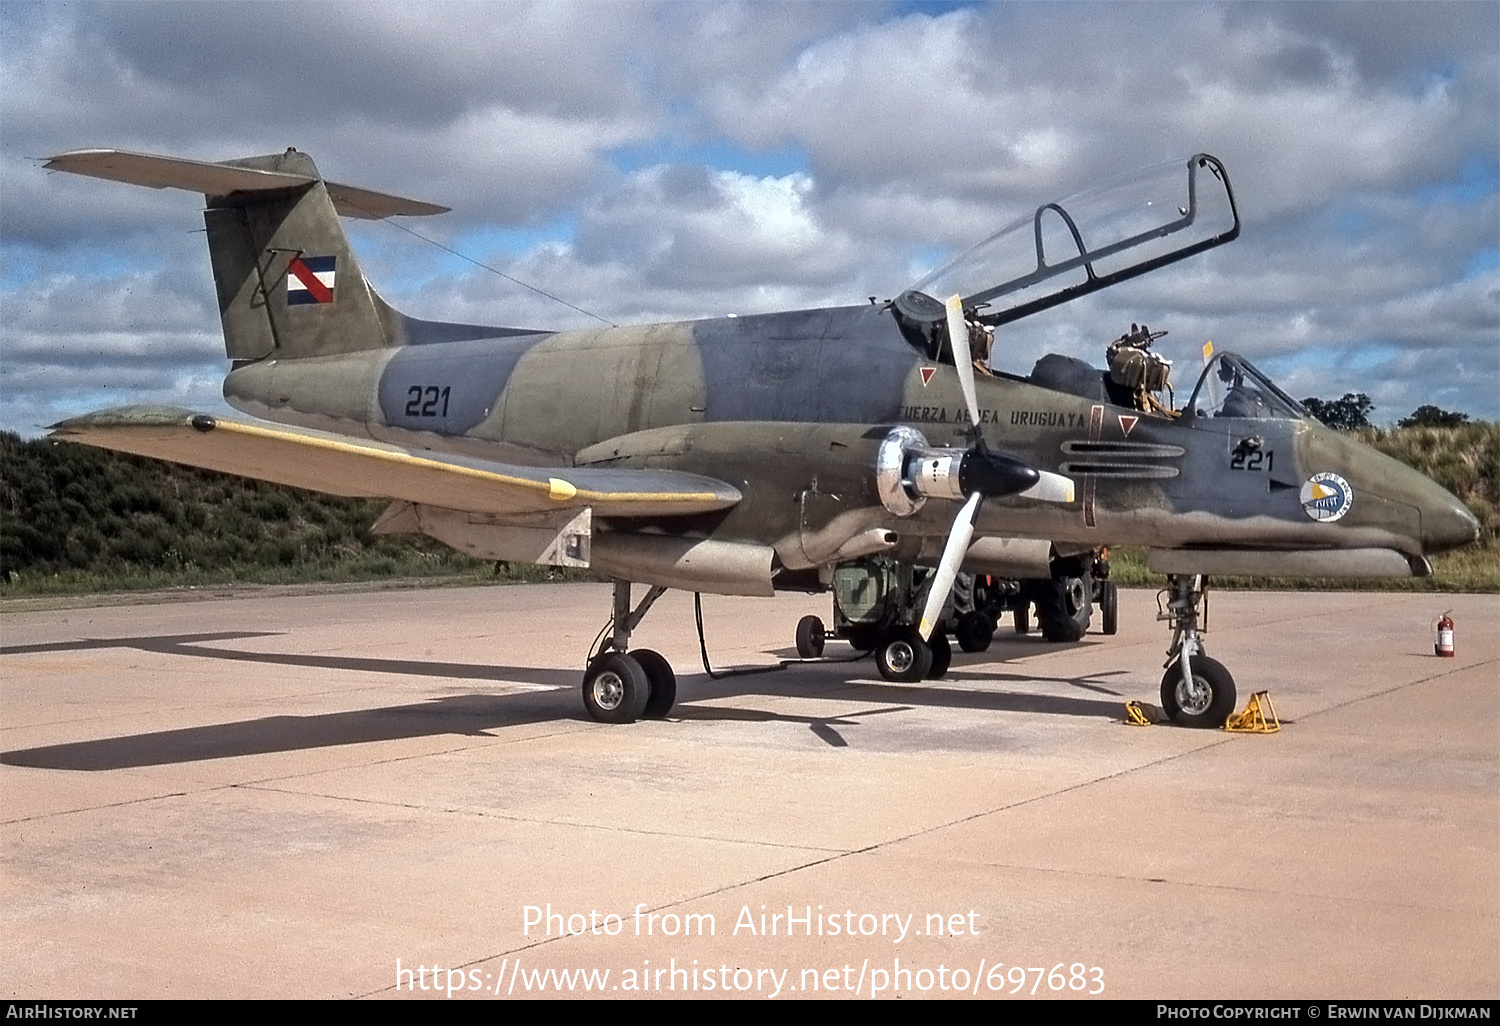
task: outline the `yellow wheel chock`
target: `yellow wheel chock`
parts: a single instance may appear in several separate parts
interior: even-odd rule
[[[1259,691],[1252,695],[1245,710],[1229,717],[1224,726],[1225,731],[1248,733],[1273,733],[1279,731],[1281,726],[1268,691]]]
[[[1126,718],[1125,723],[1129,725],[1146,726],[1152,725],[1153,721],[1141,704],[1134,701],[1127,701],[1126,706]]]

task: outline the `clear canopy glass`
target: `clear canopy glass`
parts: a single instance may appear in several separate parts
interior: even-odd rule
[[[1263,373],[1242,356],[1226,351],[1214,355],[1202,373],[1184,410],[1184,415],[1261,419],[1296,419],[1310,415],[1303,406],[1278,387]]]
[[[990,325],[1006,323],[1150,271],[1234,239],[1241,229],[1229,181],[1222,163],[1205,153],[1156,165],[1124,174],[1060,202],[1048,203],[1001,229],[921,280],[897,300],[898,311],[915,321],[929,321],[946,298],[957,293],[971,317]]]

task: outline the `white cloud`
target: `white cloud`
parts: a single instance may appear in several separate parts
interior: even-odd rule
[[[1421,402],[1442,395],[1474,415],[1497,416],[1495,275],[1467,272],[1500,244],[1500,9],[1491,4],[1019,4],[899,13],[882,4],[316,4],[0,5],[0,423],[36,424],[34,409],[81,411],[109,388],[212,402],[222,350],[195,197],[40,173],[34,158],[81,146],[108,145],[216,159],[299,146],[333,179],[445,203],[455,212],[407,226],[443,241],[550,226],[520,257],[472,256],[620,323],[848,302],[895,294],[938,261],[1033,206],[1127,168],[1206,149],[1227,161],[1246,229],[1235,245],[1006,329],[1018,371],[1049,346],[1093,359],[1132,320],[1147,319],[1190,355],[1204,336],[1278,364],[1308,395],[1363,391]],[[361,229],[367,270],[388,295],[416,315],[542,326],[586,325],[589,319],[381,225]],[[617,149],[724,155],[717,164],[667,155],[644,169],[618,166]],[[769,172],[734,154],[789,153],[806,163]]]

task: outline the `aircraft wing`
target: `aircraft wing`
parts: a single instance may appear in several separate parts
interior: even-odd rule
[[[396,499],[471,513],[520,514],[590,508],[597,517],[683,515],[727,508],[741,501],[740,491],[721,481],[679,471],[519,466],[424,451],[304,429],[244,423],[173,408],[132,406],[91,413],[51,426],[52,437],[334,495]]]

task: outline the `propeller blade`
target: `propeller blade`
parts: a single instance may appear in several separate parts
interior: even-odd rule
[[[1036,471],[1039,478],[1038,482],[1030,488],[1017,493],[1020,497],[1041,501],[1065,504],[1075,501],[1075,483],[1071,478],[1048,471]]]
[[[961,297],[955,294],[946,302],[947,322],[950,343],[963,394],[971,420],[976,441],[980,440],[976,388],[971,353],[969,343],[968,327],[963,314]]]
[[[966,554],[974,532],[974,527],[983,498],[982,494],[975,492],[969,498],[956,518],[943,552],[939,566],[933,579],[919,625],[918,631],[924,641],[929,640],[936,626],[963,559]]]

